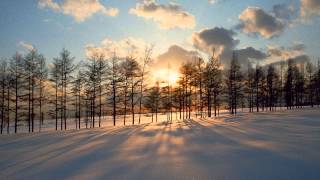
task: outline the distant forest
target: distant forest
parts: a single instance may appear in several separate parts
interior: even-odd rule
[[[115,55],[111,58],[107,58],[100,54],[93,54],[87,61],[80,63],[75,63],[75,58],[64,48],[59,55],[47,64],[45,57],[36,50],[32,50],[25,55],[17,53],[7,60],[1,60],[0,69],[0,99],[1,133],[17,133],[20,126],[24,126],[30,132],[40,131],[45,121],[52,121],[56,130],[66,130],[69,125],[68,121],[74,122],[74,129],[100,127],[106,116],[112,117],[113,125],[120,124],[140,124],[142,117],[146,114],[152,116],[152,122],[158,122],[158,113],[166,113],[168,122],[172,120],[175,112],[178,119],[189,119],[193,115],[201,118],[219,116],[220,110],[229,110],[231,114],[237,114],[242,108],[250,112],[275,111],[281,107],[289,109],[320,105],[320,71],[319,64],[315,65],[310,62],[304,63],[299,63],[292,60],[284,60],[279,63],[261,66],[249,64],[245,67],[241,67],[234,51],[229,67],[223,67],[218,58],[213,55],[206,60],[200,57],[195,57],[193,62],[187,62],[180,67],[180,78],[174,85],[169,82],[149,82],[149,65],[152,61],[151,54],[153,48],[146,48],[143,57],[135,58],[136,57],[119,58]],[[10,132],[10,126],[14,127],[14,132]]]

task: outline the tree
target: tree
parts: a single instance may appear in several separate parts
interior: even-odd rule
[[[255,102],[256,104],[256,111],[259,112],[261,107],[263,111],[264,110],[266,98],[266,79],[265,72],[263,68],[257,65],[255,73],[254,83],[256,98]]]
[[[288,67],[286,76],[285,89],[285,98],[287,109],[291,109],[293,105],[294,99],[294,64],[292,59],[289,59],[288,62]]]
[[[7,62],[5,60],[1,60],[0,69],[1,86],[1,135],[3,132],[5,120],[5,107],[6,109],[5,102],[6,97],[5,95],[7,87],[6,81],[7,77]]]
[[[276,103],[278,95],[278,89],[277,89],[279,82],[279,77],[273,65],[269,65],[268,70],[267,77],[268,101],[269,110],[271,111],[276,107]]]
[[[205,64],[203,59],[199,57],[198,59],[197,57],[196,68],[196,75],[194,79],[195,80],[194,84],[197,86],[198,92],[198,102],[197,109],[199,113],[200,111],[200,116],[202,119],[203,115],[203,106],[204,108],[203,98],[204,80],[204,76]]]
[[[295,98],[295,102],[296,108],[302,108],[303,103],[304,91],[304,85],[305,87],[304,79],[305,81],[303,72],[304,70],[304,66],[302,65],[304,64],[299,64],[302,66],[301,69],[303,70],[299,70],[297,66],[298,65],[294,66],[294,84]]]
[[[43,56],[42,55],[39,59],[39,66],[38,70],[37,75],[39,86],[39,117],[40,115],[39,122],[39,132],[41,129],[42,124],[43,126],[44,117],[43,106],[43,102],[47,101],[46,100],[46,96],[44,91],[46,86],[45,87],[45,82],[47,79],[48,74],[48,70],[46,64],[46,62]]]
[[[227,82],[228,92],[229,106],[231,114],[237,114],[237,106],[239,102],[238,103],[238,98],[242,93],[242,88],[243,80],[242,82],[243,76],[240,70],[240,66],[238,60],[237,54],[234,51],[233,53],[232,59],[231,61],[230,68],[228,72],[228,78]]]
[[[98,104],[99,110],[98,116],[99,120],[99,129],[101,126],[102,110],[103,102],[102,104],[102,99],[104,94],[103,91],[103,87],[105,86],[104,82],[105,83],[107,72],[108,67],[106,61],[105,57],[101,54],[98,59],[97,66],[97,71],[98,89],[98,96],[99,106]]]
[[[192,76],[194,71],[192,62],[188,62],[184,64],[180,67],[180,70],[181,78],[178,82],[183,89],[183,119],[188,118],[190,119],[191,115],[191,111],[192,101],[191,99],[192,95],[191,89],[192,81],[193,77]]]
[[[146,100],[144,105],[152,114],[152,123],[154,119],[154,113],[156,117],[156,123],[158,119],[158,111],[159,105],[161,94],[159,86],[159,82],[156,82],[155,86],[149,89],[148,94],[146,97]]]
[[[24,72],[23,65],[23,60],[22,56],[18,53],[17,53],[11,58],[10,63],[10,73],[12,77],[14,86],[14,91],[15,95],[14,100],[15,105],[14,108],[14,132],[17,133],[18,125],[18,124],[19,119],[17,118],[22,116],[19,112],[20,109],[22,109],[20,103],[21,100],[22,102],[21,96],[23,95],[20,95],[23,87],[22,85],[23,83],[23,76]]]
[[[7,97],[6,95],[7,104],[6,108],[7,124],[7,134],[11,133],[10,132],[10,117],[11,113],[10,115],[12,109],[11,108],[10,104],[12,99],[11,98],[11,93],[13,82],[13,78],[11,76],[10,72],[8,72],[6,77]]]
[[[318,61],[318,64],[317,69],[314,75],[314,84],[315,98],[315,102],[319,107],[320,103],[320,61]]]
[[[90,104],[90,119],[92,123],[92,127],[95,128],[95,124],[96,108],[96,104],[98,85],[98,76],[97,65],[98,57],[96,56],[92,56],[89,58],[89,62],[85,65],[86,68],[84,72],[85,84],[88,97]]]
[[[247,82],[246,80],[247,99],[248,99],[247,101],[249,105],[249,112],[253,112],[254,104],[254,90],[255,92],[254,84],[255,72],[253,68],[251,63],[248,63]]]
[[[34,132],[34,127],[35,123],[34,122],[36,113],[35,112],[36,105],[35,103],[37,98],[36,97],[36,89],[39,85],[38,81],[39,79],[39,71],[41,64],[45,61],[43,55],[39,54],[36,49],[33,49],[26,55],[24,64],[26,73],[27,80],[28,102],[28,118],[29,132]]]
[[[137,61],[133,58],[129,58],[131,57],[127,58],[127,64],[126,68],[128,72],[129,80],[130,94],[131,106],[132,124],[135,124],[135,107],[136,103],[135,96],[137,94],[136,89],[138,85],[140,80],[139,75],[141,74],[140,69],[140,67]]]
[[[314,71],[313,66],[311,62],[308,62],[306,66],[306,69],[308,78],[307,93],[309,97],[308,96],[309,102],[309,106],[310,104],[312,108],[314,105],[314,79],[313,75]]]
[[[75,107],[75,111],[76,125],[76,129],[81,129],[81,118],[82,112],[81,114],[82,106],[82,95],[84,83],[83,74],[81,71],[82,70],[78,70],[76,77],[74,79],[72,89],[72,93],[75,98],[75,104],[74,102]]]
[[[153,48],[153,46],[149,47],[146,47],[143,59],[142,60],[142,66],[141,73],[140,78],[141,76],[140,85],[140,89],[139,106],[139,125],[141,121],[142,102],[143,98],[143,92],[145,77],[146,73],[146,69],[147,67],[151,62],[152,61],[151,56]]]
[[[120,71],[119,59],[117,57],[115,52],[114,55],[110,62],[109,61],[110,65],[108,67],[110,68],[108,76],[108,78],[110,82],[111,88],[110,86],[111,92],[111,98],[112,110],[113,124],[115,127],[116,123],[117,109],[118,95],[118,91],[120,88],[120,83],[122,80],[121,76]]]
[[[61,63],[59,59],[54,57],[53,62],[51,65],[50,72],[50,80],[53,84],[55,91],[55,97],[54,101],[52,101],[55,107],[54,111],[55,112],[50,114],[55,118],[55,129],[58,130],[58,114],[62,109],[60,104],[59,103],[59,88],[61,84],[61,79],[63,79],[59,76],[61,76]],[[61,120],[61,131],[62,129],[62,118]]]
[[[214,52],[213,54],[210,58],[205,68],[204,73],[204,79],[206,92],[206,96],[207,102],[206,102],[208,110],[208,117],[212,117],[212,104],[214,107],[214,112],[215,118],[217,115],[217,111],[219,107],[219,96],[221,92],[222,86],[222,76],[221,65],[218,59],[214,57]]]
[[[282,108],[283,104],[282,102],[283,100],[284,82],[284,77],[283,73],[284,75],[284,69],[285,63],[286,62],[282,61],[280,63],[280,82],[279,89],[280,93],[279,97],[280,101],[280,108]]]
[[[73,63],[73,62],[75,58],[71,56],[70,52],[68,50],[64,49],[61,50],[60,55],[57,59],[60,65],[58,66],[60,69],[58,72],[60,73],[59,77],[61,78],[61,103],[62,106],[61,111],[62,109],[61,113],[64,124],[64,128],[66,131],[67,127],[67,101],[68,103],[67,96],[68,92],[67,91],[69,86],[72,81],[72,74],[76,67],[75,66]]]
[[[102,95],[103,97],[102,87],[104,86],[103,82],[104,83],[107,65],[106,65],[104,56],[101,54],[94,54],[88,59],[88,63],[85,66],[86,68],[83,75],[84,75],[85,83],[87,91],[87,94],[88,92],[90,96],[91,112],[90,111],[91,116],[93,129],[95,126],[95,118],[96,114],[98,114],[98,119],[99,127],[101,127],[102,107]],[[78,90],[81,82],[78,80],[77,82],[78,86]],[[98,109],[98,113],[96,111],[96,109]]]
[[[129,64],[129,62],[128,57],[121,63],[120,68],[121,74],[123,78],[123,97],[124,105],[123,120],[124,126],[126,125],[127,109],[128,103],[128,99],[129,83],[130,85],[129,79],[131,75],[130,69],[127,68]]]

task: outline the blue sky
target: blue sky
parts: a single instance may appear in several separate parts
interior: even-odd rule
[[[176,27],[165,29],[159,27],[155,21],[129,12],[131,9],[136,7],[138,2],[142,7],[143,1],[127,0],[102,0],[96,1],[105,7],[117,8],[119,12],[116,16],[110,16],[100,13],[94,13],[83,21],[79,22],[71,15],[66,14],[61,11],[55,11],[49,7],[39,7],[39,0],[1,0],[0,5],[1,9],[0,14],[0,57],[6,58],[12,56],[15,51],[25,52],[24,48],[21,43],[29,44],[35,47],[49,59],[56,57],[62,48],[67,48],[79,60],[85,59],[86,55],[85,47],[90,44],[98,47],[103,40],[107,38],[116,42],[129,37],[138,38],[146,42],[155,44],[155,53],[158,54],[164,53],[171,45],[176,44],[188,50],[197,50],[206,52],[204,49],[196,48],[191,39],[194,32],[199,32],[206,28],[211,28],[220,27],[236,32],[232,37],[240,42],[234,47],[238,49],[250,46],[267,53],[266,47],[270,45],[286,48],[297,42],[301,43],[305,45],[303,52],[311,57],[320,57],[320,40],[319,36],[320,30],[320,21],[318,15],[318,9],[310,9],[312,13],[306,22],[295,22],[299,20],[292,20],[292,25],[288,25],[278,34],[274,37],[266,38],[255,32],[251,34],[235,27],[240,23],[239,16],[247,7],[259,7],[265,12],[270,13],[274,5],[281,4],[294,7],[300,17],[301,0],[269,0],[265,1],[255,0],[222,0],[213,4],[208,2],[208,0],[178,0],[174,1],[160,0],[146,3],[154,3],[160,7],[162,5],[166,7],[171,1],[179,5],[179,11],[187,12],[191,16],[195,17],[195,26],[190,28],[182,28]],[[65,0],[53,0],[52,2],[57,3],[62,6]],[[316,2],[320,4],[318,0],[312,0]]]

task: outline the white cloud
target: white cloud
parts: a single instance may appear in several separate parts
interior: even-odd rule
[[[119,11],[117,8],[107,7],[101,4],[99,0],[63,0],[63,2],[59,3],[55,2],[52,0],[39,0],[38,5],[38,7],[42,9],[47,8],[54,10],[56,12],[60,12],[66,15],[70,15],[71,16],[78,22],[82,22],[89,18],[93,15],[97,13],[99,13],[103,14],[107,16],[115,16],[117,15]]]
[[[156,0],[146,0],[142,3],[137,3],[136,7],[129,10],[129,12],[143,18],[152,20],[157,23],[158,26],[162,29],[171,29],[175,28],[188,29],[194,28],[196,23],[195,21],[195,17],[191,14],[185,11],[183,11],[181,6],[177,4],[173,3],[169,3],[168,5],[159,4],[154,1]]]
[[[26,50],[31,51],[35,49],[35,48],[32,44],[24,42],[25,41],[20,41],[18,44],[19,46]]]
[[[218,2],[218,0],[208,0],[209,3],[214,4]]]
[[[146,47],[151,46],[144,41],[144,40],[131,37],[129,37],[124,39],[117,41],[112,40],[108,38],[106,38],[102,41],[101,41],[100,45],[96,46],[92,44],[90,44],[86,45],[85,49],[86,53],[86,56],[89,57],[96,53],[98,54],[102,54],[107,58],[112,58],[116,52],[116,56],[120,58],[124,58],[128,56],[130,56],[134,58],[138,58],[143,56],[144,51]]]
[[[60,11],[60,7],[58,3],[54,2],[52,1],[54,0],[39,0],[38,5],[38,7],[42,9],[49,8],[57,12],[58,11]]]
[[[226,0],[209,0],[207,1],[211,4],[215,4]]]

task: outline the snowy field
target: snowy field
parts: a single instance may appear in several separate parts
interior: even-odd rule
[[[215,119],[176,121],[170,124],[163,122],[151,124],[146,123],[140,126],[114,127],[76,131],[56,132],[50,131],[41,133],[9,135],[0,136],[0,179],[219,179],[233,179],[246,180],[255,179],[262,180],[279,179],[283,180],[306,179],[320,180],[320,109],[307,109],[270,113],[248,114],[244,113],[236,117],[226,116]]]

